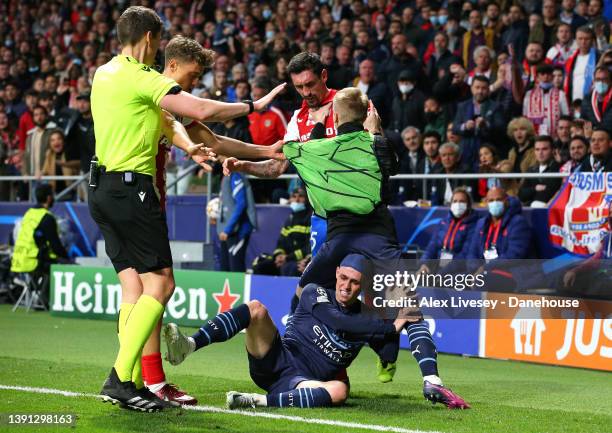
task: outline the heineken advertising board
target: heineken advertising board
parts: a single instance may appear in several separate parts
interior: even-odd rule
[[[70,265],[53,265],[51,271],[51,314],[56,316],[116,320],[121,300],[121,287],[113,268],[99,268]],[[244,302],[245,296],[245,274],[201,271],[174,270],[176,289],[165,310],[164,319],[186,326],[200,326],[203,321]]]

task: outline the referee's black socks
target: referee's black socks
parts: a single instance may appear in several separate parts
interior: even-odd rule
[[[212,319],[207,321],[205,325],[200,328],[192,337],[195,340],[196,350],[213,343],[226,341],[241,331],[249,326],[251,316],[248,304],[243,304],[239,306],[223,313],[219,314]]]

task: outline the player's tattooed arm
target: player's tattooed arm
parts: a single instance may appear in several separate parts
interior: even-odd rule
[[[227,158],[223,164],[223,169],[224,175],[228,175],[232,172],[240,172],[263,178],[277,178],[287,170],[289,163],[285,160],[269,160],[256,162],[239,160],[235,158]]]
[[[270,146],[263,146],[247,143],[228,137],[215,134],[206,126],[199,122],[195,122],[188,130],[190,136],[193,141],[198,142],[206,143],[215,153],[238,158],[267,159],[271,158],[276,159],[284,159],[282,152],[283,141],[280,141]]]

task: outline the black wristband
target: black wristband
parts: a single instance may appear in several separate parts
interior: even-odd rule
[[[249,114],[253,113],[255,111],[254,106],[254,104],[252,100],[243,100],[242,102],[248,105],[249,107]]]

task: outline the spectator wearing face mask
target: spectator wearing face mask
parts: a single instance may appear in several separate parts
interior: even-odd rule
[[[412,71],[404,70],[399,74],[396,86],[399,92],[393,99],[392,106],[390,128],[398,132],[403,131],[407,126],[412,126],[422,130],[425,125],[424,110],[425,97],[421,90],[415,88],[416,76]]]
[[[561,178],[528,178],[523,181],[519,191],[519,197],[522,203],[534,207],[545,207],[546,205],[559,189],[561,185]],[[560,165],[553,159],[553,138],[547,135],[542,135],[535,138],[534,150],[536,163],[528,169],[527,173],[554,173],[559,172]]]
[[[460,260],[466,258],[470,242],[474,234],[475,227],[478,220],[478,216],[472,207],[472,201],[470,195],[466,189],[462,187],[458,187],[453,192],[448,216],[440,222],[425,250],[422,256],[419,272],[425,272],[427,273],[438,270],[438,264],[442,269],[449,264],[451,260]]]
[[[612,73],[608,67],[601,66],[596,69],[594,79],[593,90],[583,99],[580,112],[583,119],[592,123],[594,128],[603,127],[612,128]]]
[[[554,88],[552,81],[552,77],[553,67],[545,64],[537,67],[537,85],[527,92],[523,101],[523,115],[529,119],[533,124],[538,135],[552,135],[556,139],[556,133],[557,125],[561,116],[570,114],[566,96],[562,90]]]
[[[518,199],[514,197],[509,197],[503,188],[493,188],[488,191],[486,200],[488,209],[488,214],[478,220],[474,234],[472,238],[467,256],[468,260],[474,260],[469,265],[470,270],[476,270],[484,259],[486,263],[499,259],[524,259],[528,257],[532,234],[526,219],[522,214],[522,208]]]
[[[303,188],[299,187],[293,190],[290,200],[291,214],[285,222],[282,228],[278,239],[276,248],[272,254],[263,254],[257,257],[253,264],[253,270],[255,274],[262,274],[288,276],[299,276],[303,271],[310,257],[310,225],[311,211],[308,207],[306,193]]]

